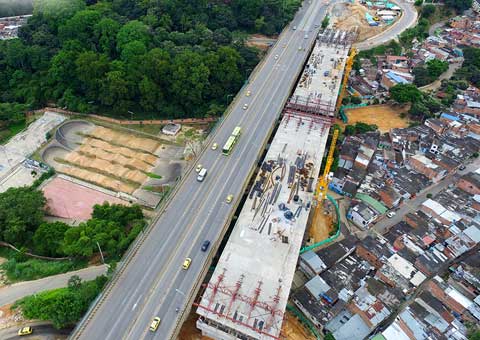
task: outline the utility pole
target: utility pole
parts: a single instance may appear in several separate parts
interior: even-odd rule
[[[102,251],[98,242],[98,240],[96,243],[100,252],[101,257],[103,265],[104,263],[105,265],[104,257]]]

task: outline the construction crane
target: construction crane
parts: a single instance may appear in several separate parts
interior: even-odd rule
[[[327,195],[329,181],[331,180],[330,171],[331,166],[333,163],[334,156],[334,152],[337,140],[339,133],[339,129],[334,129],[332,138],[324,170],[322,177],[319,179],[315,193],[315,199],[317,203],[318,208],[319,203],[325,200]]]
[[[350,51],[350,54],[347,59],[345,68],[344,72],[343,81],[341,85],[339,96],[338,95],[336,106],[336,110],[337,114],[340,109],[341,105],[347,89],[348,83],[349,75],[352,69],[354,60],[356,55],[357,55],[357,51],[356,49],[352,47]]]

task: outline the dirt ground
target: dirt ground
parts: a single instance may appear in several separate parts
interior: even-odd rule
[[[74,183],[60,177],[56,177],[47,183],[42,190],[47,201],[48,213],[50,215],[76,221],[83,221],[91,218],[94,204],[102,204],[109,201],[112,204],[127,204],[129,203],[118,198],[96,190],[92,187],[88,187]]]
[[[13,326],[17,324],[20,322],[24,321],[23,317],[19,309],[13,311],[10,309],[12,305],[13,304],[9,304],[0,307],[0,329],[8,328]]]
[[[390,26],[385,25],[375,26],[370,26],[366,20],[365,15],[368,12],[373,15],[376,13],[373,11],[368,11],[366,7],[358,3],[341,3],[343,4],[338,4],[333,7],[332,12],[331,20],[334,28],[348,31],[354,29],[358,29],[359,37],[358,35],[357,41],[362,41],[379,34]]]
[[[408,106],[399,106],[395,107],[388,105],[371,105],[369,106],[344,110],[348,118],[348,124],[352,125],[358,122],[363,122],[369,124],[376,124],[381,132],[387,132],[392,128],[403,128],[408,127],[409,124],[408,119],[400,117],[400,113],[408,111]]]
[[[282,333],[287,340],[314,340],[316,339],[306,327],[292,314],[287,312],[283,325]]]
[[[313,217],[309,220],[310,224],[308,226],[309,238],[313,238],[314,242],[319,242],[326,239],[330,236],[329,234],[332,229],[332,221],[333,216],[331,211],[327,214],[325,214],[324,206],[322,204],[313,212]]]
[[[80,179],[102,186],[106,188],[131,194],[149,179],[149,173],[154,171],[159,156],[163,151],[163,147],[160,142],[154,139],[145,138],[99,126],[98,126],[82,134],[85,138],[80,138],[75,144],[75,150],[66,154],[64,149],[53,147],[43,155],[47,161],[59,171]],[[73,132],[69,133],[66,128],[66,139],[70,140],[78,134]]]
[[[305,328],[297,318],[291,314],[287,312],[283,325],[282,330],[282,334],[281,338],[287,340],[315,340],[315,337],[311,334],[309,330]],[[179,339],[184,340],[210,340],[211,338],[204,336],[202,336],[200,331],[196,327],[196,322],[197,318],[196,314],[192,312],[189,317],[183,325],[179,335]]]
[[[192,311],[189,316],[189,317],[184,323],[181,330],[180,331],[179,336],[178,338],[182,340],[210,340],[211,338],[204,336],[202,336],[201,331],[199,331],[196,327],[196,321],[198,317],[198,315],[193,311],[196,309],[192,309]]]
[[[136,149],[148,152],[154,154],[160,146],[160,142],[152,139],[137,137],[136,136],[120,132],[114,130],[99,126],[97,126],[93,131],[87,134],[93,137],[107,142],[113,145],[122,146],[127,146],[131,149]]]
[[[264,35],[258,34],[253,34],[248,39],[247,38],[246,45],[250,47],[255,47],[261,50],[267,50],[271,45],[275,43],[276,39],[275,38],[271,38]]]

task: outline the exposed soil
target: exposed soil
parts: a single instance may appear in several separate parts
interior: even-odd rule
[[[127,146],[131,149],[142,150],[154,154],[160,146],[160,142],[152,139],[143,138],[132,135],[119,132],[106,128],[99,126],[97,126],[94,130],[88,133],[89,136],[108,142],[111,144],[119,146]]]
[[[366,20],[365,15],[368,12],[373,15],[376,13],[373,11],[368,11],[366,7],[358,3],[340,3],[342,4],[337,4],[333,7],[332,12],[331,20],[334,28],[342,30],[349,31],[353,29],[357,29],[359,34],[357,41],[362,41],[379,34],[390,26],[385,25],[381,26],[370,26]]]
[[[246,42],[246,45],[250,47],[255,47],[261,50],[266,50],[277,41],[276,40],[275,38],[271,38],[264,35],[258,34],[254,34],[249,37]]]
[[[287,312],[283,325],[282,330],[282,334],[289,340],[314,340],[316,339],[306,327],[292,314]]]
[[[10,309],[12,305],[13,304],[9,304],[0,307],[0,329],[8,328],[13,326],[20,322],[24,321],[24,319],[19,309],[17,309],[13,311]]]
[[[324,205],[320,204],[315,211],[312,211],[313,217],[309,220],[310,224],[308,226],[309,237],[314,239],[314,243],[322,241],[328,238],[330,233],[332,229],[332,224],[333,220],[332,211],[329,211],[329,209],[324,209]],[[325,214],[326,211],[329,214]]]
[[[202,335],[200,330],[196,328],[196,320],[198,319],[198,315],[193,311],[196,309],[192,309],[192,311],[187,319],[182,326],[182,328],[180,331],[178,339],[185,340],[211,340],[211,338]]]
[[[403,128],[408,127],[409,123],[408,119],[399,117],[401,113],[406,113],[409,109],[408,105],[404,106],[376,105],[372,105],[364,107],[344,110],[348,118],[348,124],[352,125],[358,122],[363,122],[369,124],[376,124],[381,132],[387,132],[392,128]]]

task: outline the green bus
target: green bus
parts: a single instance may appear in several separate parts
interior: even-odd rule
[[[238,140],[241,134],[241,127],[237,126],[233,131],[231,135],[227,140],[222,150],[222,153],[225,155],[229,155],[231,152],[234,146]]]

